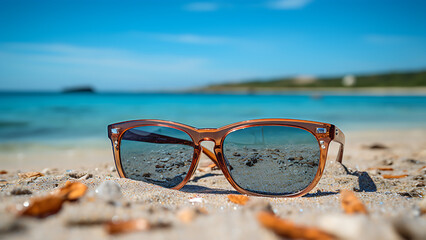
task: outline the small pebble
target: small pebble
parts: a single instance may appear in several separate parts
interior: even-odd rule
[[[388,149],[388,147],[382,144],[378,143],[374,144],[373,144],[367,147],[370,149],[378,150],[381,149]]]
[[[33,193],[30,190],[22,188],[15,188],[9,193],[12,195],[29,195]]]
[[[424,176],[422,175],[417,175],[416,177],[415,175],[413,179],[416,180],[424,180]]]
[[[89,178],[93,177],[91,176],[93,175],[85,172],[70,172],[66,174],[68,175],[68,176],[72,178],[79,179],[87,175],[87,178],[85,179]]]
[[[256,212],[264,211],[273,213],[273,209],[269,202],[266,200],[259,198],[252,198],[246,203],[245,208],[246,208]]]
[[[107,180],[102,183],[96,188],[95,192],[98,197],[106,201],[111,202],[115,202],[121,199],[122,195],[121,188],[119,184],[114,181],[110,180]]]
[[[389,159],[385,159],[384,161],[383,159],[383,165],[384,165],[388,166],[393,165],[393,160]]]
[[[93,177],[93,175],[88,173],[89,174],[86,174],[78,179],[79,180],[86,180]]]
[[[405,159],[405,162],[412,164],[420,164],[421,162],[415,159],[412,159],[408,158],[410,159]]]
[[[42,170],[41,173],[46,174],[44,175],[48,175],[52,174],[53,171],[49,168],[46,168]]]
[[[416,197],[420,198],[424,196],[423,195],[422,192],[416,189],[411,189],[410,191],[404,192],[399,193],[399,195],[407,197]]]

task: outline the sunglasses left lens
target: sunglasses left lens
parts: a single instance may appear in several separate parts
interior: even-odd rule
[[[194,152],[194,145],[190,136],[186,133],[180,130],[174,128],[158,126],[142,126],[127,130],[123,135],[120,145],[120,152],[121,166],[125,176],[130,179],[143,181],[169,188],[173,188],[182,182],[190,168]]]

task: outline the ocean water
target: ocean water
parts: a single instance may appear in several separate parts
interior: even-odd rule
[[[287,95],[249,95],[203,94],[120,94],[114,93],[82,94],[34,93],[0,93],[0,144],[33,143],[41,144],[70,144],[105,143],[107,136],[106,128],[108,124],[121,121],[137,119],[161,119],[175,121],[197,127],[218,127],[243,120],[263,118],[286,118],[318,121],[331,123],[336,125],[344,131],[393,130],[422,128],[426,130],[426,97],[418,96],[341,96],[325,95],[319,98],[313,97],[309,94]]]

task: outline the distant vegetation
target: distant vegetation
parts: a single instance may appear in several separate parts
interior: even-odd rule
[[[88,86],[78,86],[76,87],[72,87],[66,88],[62,90],[62,93],[95,93],[95,91],[92,87]]]
[[[359,75],[336,77],[320,78],[316,79],[302,78],[283,78],[267,80],[257,80],[234,83],[229,83],[213,85],[207,87],[201,90],[223,91],[230,90],[271,90],[307,88],[340,88],[344,89],[359,88],[382,87],[426,87],[426,71],[420,71],[418,72],[404,72],[380,74],[368,75]]]

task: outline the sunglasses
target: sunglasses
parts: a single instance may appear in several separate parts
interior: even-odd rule
[[[340,144],[337,159],[338,163],[342,161],[345,137],[341,130],[332,124],[300,120],[280,119],[260,119],[240,122],[232,124],[219,128],[196,128],[186,125],[169,121],[157,120],[138,120],[116,123],[108,126],[108,136],[112,143],[116,168],[120,176],[134,180],[142,181],[173,189],[180,189],[187,183],[195,172],[201,153],[205,154],[219,167],[230,184],[238,191],[243,194],[262,196],[289,197],[295,197],[305,195],[316,186],[323,174],[330,142],[334,141]],[[201,145],[202,141],[214,141],[214,152],[210,151]]]

